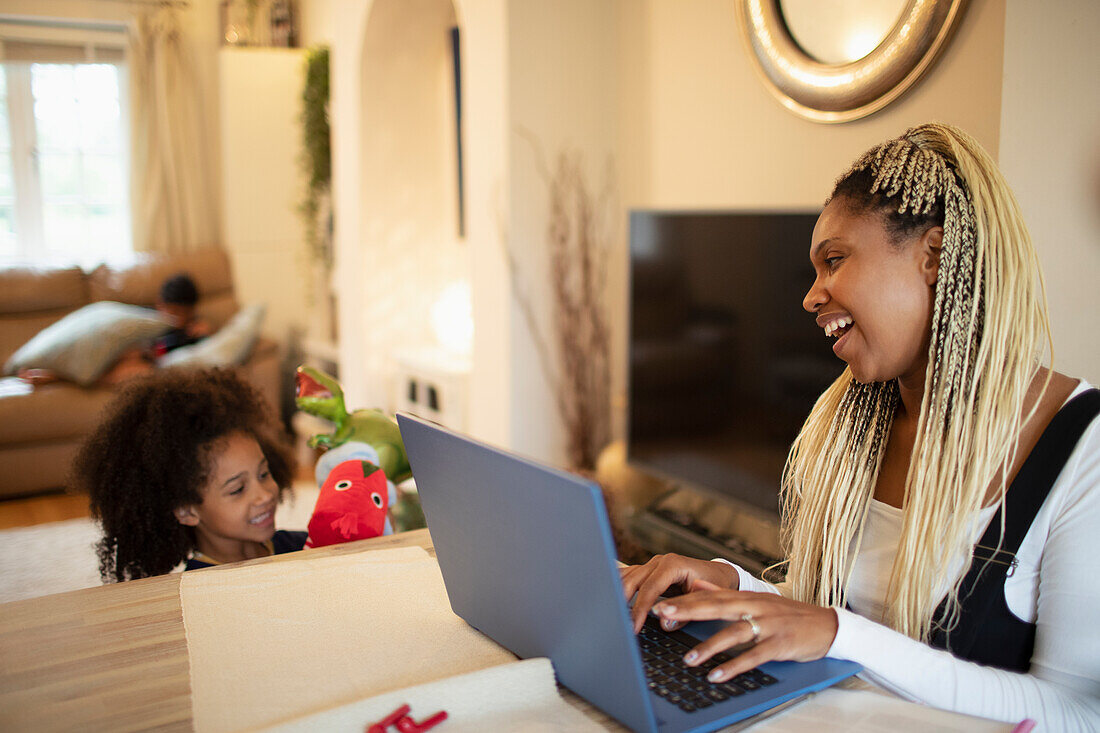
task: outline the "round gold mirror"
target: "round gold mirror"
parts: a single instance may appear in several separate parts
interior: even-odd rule
[[[880,110],[904,93],[929,69],[944,48],[962,14],[966,0],[796,0],[737,0],[739,21],[752,58],[769,91],[790,111],[817,122],[836,123],[858,119]]]

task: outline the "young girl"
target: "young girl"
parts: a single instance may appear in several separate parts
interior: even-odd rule
[[[750,641],[756,645],[709,674],[720,681],[772,659],[813,660],[827,655],[861,662],[868,677],[901,695],[942,708],[1007,721],[1035,718],[1047,730],[1100,729],[1100,576],[1094,567],[1100,548],[1100,395],[1091,385],[1041,367],[1040,356],[1050,337],[1037,256],[1012,193],[992,160],[974,139],[954,127],[930,123],[871,149],[840,179],[818,222],[808,251],[817,276],[803,303],[848,369],[819,399],[792,448],[783,482],[783,530],[789,566],[787,582],[775,587],[729,565],[666,555],[624,570],[624,590],[635,600],[635,626],[640,626],[651,607],[669,629],[694,619],[727,619],[730,624],[684,657],[694,667],[725,649]],[[655,604],[660,593],[676,583],[693,593]]]
[[[168,370],[144,377],[127,386],[109,407],[101,426],[87,439],[73,465],[73,485],[88,492],[93,516],[101,522],[104,535],[98,546],[101,575],[106,583],[168,573],[186,559],[186,570],[299,550],[306,540],[306,532],[275,531],[275,509],[293,475],[293,458],[258,392],[231,371],[214,369],[205,371]]]

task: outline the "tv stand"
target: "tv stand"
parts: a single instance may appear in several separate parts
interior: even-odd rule
[[[630,522],[630,530],[635,540],[647,550],[656,554],[670,552],[703,559],[725,558],[758,576],[767,568],[778,562],[778,529],[775,522],[743,512],[730,501],[714,498],[681,486],[668,492],[635,513]],[[774,569],[769,574],[769,580],[779,580]]]

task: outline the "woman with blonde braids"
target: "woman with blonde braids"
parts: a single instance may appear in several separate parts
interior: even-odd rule
[[[754,646],[711,671],[711,679],[725,680],[769,660],[813,660],[827,655],[860,662],[868,678],[904,696],[946,709],[1009,721],[1033,718],[1055,730],[1100,729],[1100,573],[1094,567],[1100,544],[1100,391],[1039,365],[1050,333],[1037,257],[1014,197],[992,159],[972,137],[953,127],[929,123],[872,149],[840,178],[816,225],[809,252],[817,276],[803,303],[849,368],[818,400],[791,450],[782,489],[787,580],[778,587],[754,578],[737,566],[664,554],[622,573],[637,629],[651,609],[668,629],[692,620],[728,619],[730,624],[687,654],[684,663],[695,667],[725,649],[750,642]],[[676,584],[688,594],[658,602],[658,596]]]

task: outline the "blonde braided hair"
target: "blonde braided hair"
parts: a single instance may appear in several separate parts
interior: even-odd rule
[[[874,148],[860,158],[836,186],[857,175],[872,179],[870,194],[887,222],[922,220],[942,210],[944,232],[933,306],[928,362],[916,438],[906,479],[903,522],[882,621],[908,637],[928,641],[934,614],[947,585],[947,612],[942,624],[950,630],[957,621],[959,579],[944,578],[944,571],[971,553],[973,516],[981,509],[992,486],[995,500],[1003,504],[1008,470],[1015,459],[1026,393],[1038,366],[1042,341],[1050,347],[1049,327],[1039,263],[1014,196],[990,156],[968,134],[948,125],[926,124]],[[849,577],[899,398],[897,382],[859,384],[847,370],[818,400],[790,452],[783,482],[783,534],[794,598],[823,605],[844,605]]]

